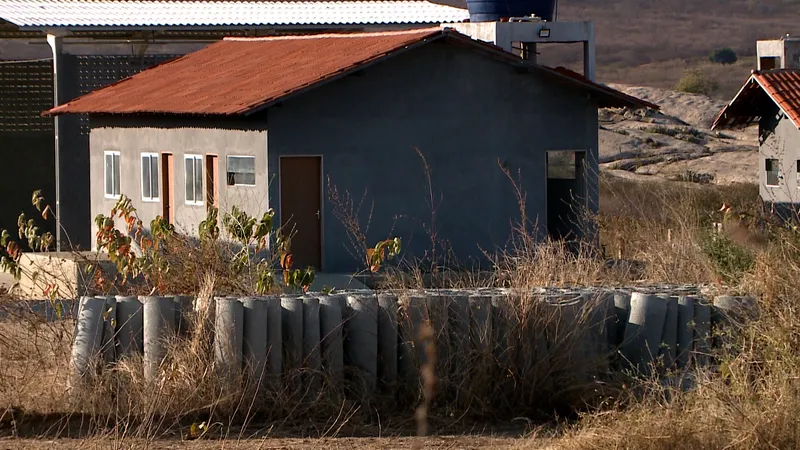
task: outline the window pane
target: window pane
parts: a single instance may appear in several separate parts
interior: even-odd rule
[[[152,197],[157,199],[159,196],[159,171],[158,164],[159,160],[157,156],[150,156],[150,182]]]
[[[255,173],[235,173],[229,175],[232,175],[234,185],[255,185]]]
[[[194,179],[194,160],[188,157],[185,161],[185,191],[186,201],[190,202],[195,201],[194,194],[194,189],[193,185]]]
[[[142,194],[143,198],[152,198],[151,192],[150,161],[150,156],[142,156]]]
[[[228,172],[241,173],[255,173],[255,157],[227,156],[227,168]]]
[[[112,195],[113,183],[113,156],[110,154],[105,154],[105,187],[104,191],[106,195]]]
[[[113,173],[113,195],[117,196],[120,195],[120,154],[113,154],[113,164],[114,168]]]
[[[194,173],[195,183],[194,187],[195,197],[195,201],[199,203],[203,201],[204,196],[203,191],[203,173],[202,160],[203,159],[199,158],[194,159],[195,166]]]

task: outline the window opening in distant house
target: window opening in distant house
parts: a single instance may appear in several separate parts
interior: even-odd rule
[[[760,57],[760,70],[771,70],[775,69],[780,68],[780,57]]]
[[[255,156],[227,156],[227,186],[255,186]]]
[[[106,198],[116,199],[120,197],[120,152],[116,151],[104,151],[104,175],[105,181],[104,186],[104,194]]]
[[[143,201],[159,201],[159,158],[157,153],[141,153],[142,195]]]
[[[201,155],[185,155],[185,189],[186,203],[194,205],[202,205],[204,196],[203,185],[203,164]]]
[[[765,159],[766,185],[769,186],[778,186],[780,178],[779,163],[778,159]]]

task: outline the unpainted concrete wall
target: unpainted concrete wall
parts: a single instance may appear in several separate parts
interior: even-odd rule
[[[203,166],[205,171],[205,154],[218,155],[218,166],[219,206],[221,211],[228,211],[234,203],[252,215],[263,213],[269,208],[267,185],[266,131],[263,121],[255,128],[251,122],[218,120],[215,128],[199,127],[209,122],[186,119],[136,119],[91,117],[92,130],[90,134],[91,206],[92,218],[101,213],[108,215],[116,200],[104,197],[104,151],[120,151],[121,193],[129,197],[136,208],[140,218],[147,224],[156,216],[163,214],[163,181],[159,185],[159,201],[145,201],[142,197],[141,153],[159,153],[159,166],[164,152],[172,153],[174,160],[174,189],[175,221],[179,228],[196,235],[198,224],[206,218],[207,204],[198,205],[186,204],[184,155],[193,154],[204,156]],[[255,155],[256,177],[256,186],[226,186],[226,159],[228,155]],[[96,227],[92,223],[92,231],[96,233]]]

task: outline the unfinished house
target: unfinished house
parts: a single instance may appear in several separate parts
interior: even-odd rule
[[[90,118],[91,214],[107,213],[122,194],[131,198],[145,224],[159,214],[194,234],[210,205],[225,211],[236,205],[254,215],[273,207],[280,224],[295,233],[292,248],[297,264],[328,272],[354,272],[365,265],[342,214],[355,213],[368,246],[388,237],[402,237],[406,258],[426,258],[434,244],[462,267],[486,263],[485,255],[508,246],[513,224],[521,219],[517,192],[521,192],[530,232],[539,237],[580,238],[593,226],[581,221],[581,213],[597,211],[598,107],[652,108],[656,106],[594,82],[577,73],[538,65],[500,48],[444,27],[409,31],[227,39],[52,109],[50,115],[88,114]],[[352,197],[356,209],[341,208],[345,195]],[[434,227],[439,241],[430,242]]]
[[[739,92],[720,113],[711,129],[721,129],[758,123],[759,149],[759,189],[762,200],[781,214],[796,212],[800,199],[800,40],[785,37],[779,40],[757,42],[759,67],[772,69],[761,69],[753,72]]]

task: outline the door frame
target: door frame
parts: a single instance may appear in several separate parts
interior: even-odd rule
[[[581,149],[577,150],[573,149],[555,148],[551,148],[544,151],[545,161],[543,173],[545,182],[544,187],[545,197],[544,195],[545,205],[544,211],[546,217],[544,230],[546,238],[550,239],[549,226],[550,219],[549,214],[549,209],[550,201],[548,184],[549,176],[548,170],[549,168],[549,152],[566,151],[576,153],[576,163],[578,154],[579,153],[583,153],[583,157],[580,171],[579,172],[576,166],[576,182],[579,177],[583,177],[584,190],[583,195],[585,204],[583,206],[588,207],[589,202],[588,191],[589,186],[586,177],[586,161],[591,150],[589,149]]]
[[[319,195],[320,215],[319,219],[320,223],[320,265],[319,272],[325,272],[325,224],[324,191],[325,187],[324,180],[324,156],[321,154],[299,154],[295,155],[278,155],[278,201],[280,218],[279,227],[283,220],[283,210],[281,186],[281,160],[284,158],[319,158],[320,164],[320,190]]]

